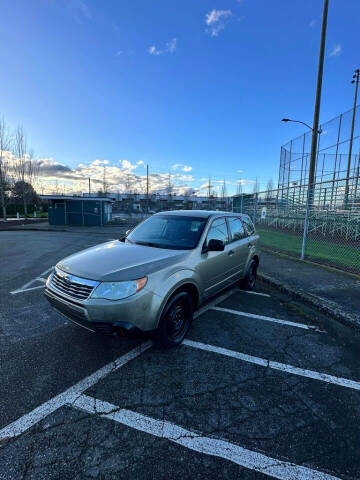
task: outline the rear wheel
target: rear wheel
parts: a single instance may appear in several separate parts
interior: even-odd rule
[[[252,290],[254,287],[256,282],[257,274],[257,270],[258,266],[254,259],[253,261],[252,259],[249,266],[246,274],[244,278],[240,281],[240,285],[242,289],[247,290]]]
[[[161,316],[160,323],[155,335],[157,343],[164,348],[171,348],[181,343],[185,337],[190,327],[193,316],[193,303],[190,294],[186,292],[179,292],[172,297],[168,302]]]

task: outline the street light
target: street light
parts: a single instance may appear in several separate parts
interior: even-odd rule
[[[284,122],[288,122],[299,123],[304,125],[312,131],[313,131],[313,128],[309,125],[306,123],[302,121],[295,120],[287,118],[284,118],[280,121]],[[318,131],[318,134],[321,134],[322,132],[322,130],[320,128]]]
[[[308,187],[305,218],[301,256],[301,259],[304,260],[305,256],[307,236],[308,232],[310,211],[313,203],[315,183],[316,160],[317,156],[317,148],[319,129],[319,119],[321,98],[323,71],[325,48],[327,23],[329,0],[324,0],[323,5],[322,22],[320,42],[318,65],[317,80],[315,100],[314,108],[313,127],[311,127],[303,122],[298,123],[302,123],[311,129],[312,133],[310,159],[309,170]],[[285,121],[289,120],[291,119],[287,119]]]
[[[355,121],[356,113],[357,101],[358,89],[360,77],[360,69],[356,69],[354,72],[351,83],[355,85],[354,100],[352,118],[350,138],[349,147],[348,158],[347,169],[345,189],[345,209],[349,208],[348,207],[349,197],[349,181],[351,165],[352,155],[352,151],[354,132]]]

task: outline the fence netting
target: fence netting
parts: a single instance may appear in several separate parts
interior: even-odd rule
[[[321,263],[337,267],[350,272],[360,273],[360,186],[359,175],[340,179],[324,180],[315,184],[309,217],[309,227],[306,242],[305,258]],[[268,249],[283,252],[297,257],[301,256],[305,219],[308,185],[282,185],[276,190],[262,192],[254,194],[244,194],[233,197],[233,211],[241,213],[246,213],[252,218],[261,237],[262,246]]]

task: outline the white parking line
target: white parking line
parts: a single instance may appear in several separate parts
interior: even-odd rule
[[[356,390],[360,390],[360,382],[345,378],[333,376],[331,375],[315,371],[304,369],[290,365],[277,362],[231,350],[190,340],[184,339],[183,345],[198,349],[220,354],[250,363],[269,368],[282,371],[288,373],[321,381]]]
[[[127,409],[122,409],[115,405],[82,394],[71,405],[92,414],[115,421],[129,427],[170,441],[197,452],[225,459],[250,470],[256,471],[273,478],[285,480],[305,480],[309,479],[316,480],[339,480],[338,478],[320,471],[292,463],[273,458],[258,452],[252,451],[230,442],[212,437],[208,437],[199,432],[191,431],[169,422],[152,418]]]
[[[272,297],[268,294],[253,291],[245,290],[240,289],[239,291],[243,293],[251,294],[253,295],[257,295],[265,297],[270,297],[268,298]]]
[[[44,288],[43,284],[47,281],[46,280],[46,279],[42,277],[48,274],[54,267],[52,266],[43,272],[38,276],[32,280],[28,282],[18,289],[15,290],[10,292],[12,295],[41,288]],[[41,282],[42,284],[37,286],[32,287],[30,286],[37,282]]]
[[[314,331],[322,333],[326,333],[323,331],[318,329],[314,326],[283,320],[271,317],[254,314],[226,308],[213,306],[209,309],[223,312],[228,313],[235,315],[258,319],[274,323],[295,327]]]
[[[152,342],[148,341],[137,347],[110,363],[106,365],[80,381],[65,391],[49,400],[41,405],[0,430],[0,442],[5,439],[15,437],[23,433],[31,427],[59,408],[67,404],[71,404],[80,395],[87,389],[95,384],[109,374],[118,369],[133,359],[137,357],[151,346]]]

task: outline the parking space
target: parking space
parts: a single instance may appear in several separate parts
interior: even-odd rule
[[[17,263],[17,276],[9,271],[7,284],[1,284],[1,311],[2,379],[0,383],[0,479],[160,478],[167,479],[177,478],[306,479],[360,479],[359,445],[360,441],[360,369],[358,352],[350,344],[331,335],[326,327],[326,320],[265,285],[258,283],[255,294],[233,289],[222,294],[198,311],[189,335],[180,347],[167,351],[159,350],[149,341],[120,339],[89,334],[68,322],[48,307],[39,288],[32,289],[44,271],[65,255],[102,240],[59,232],[49,251],[38,252],[25,268]],[[8,240],[16,244],[19,240],[11,231]],[[25,250],[31,251],[31,233]]]

